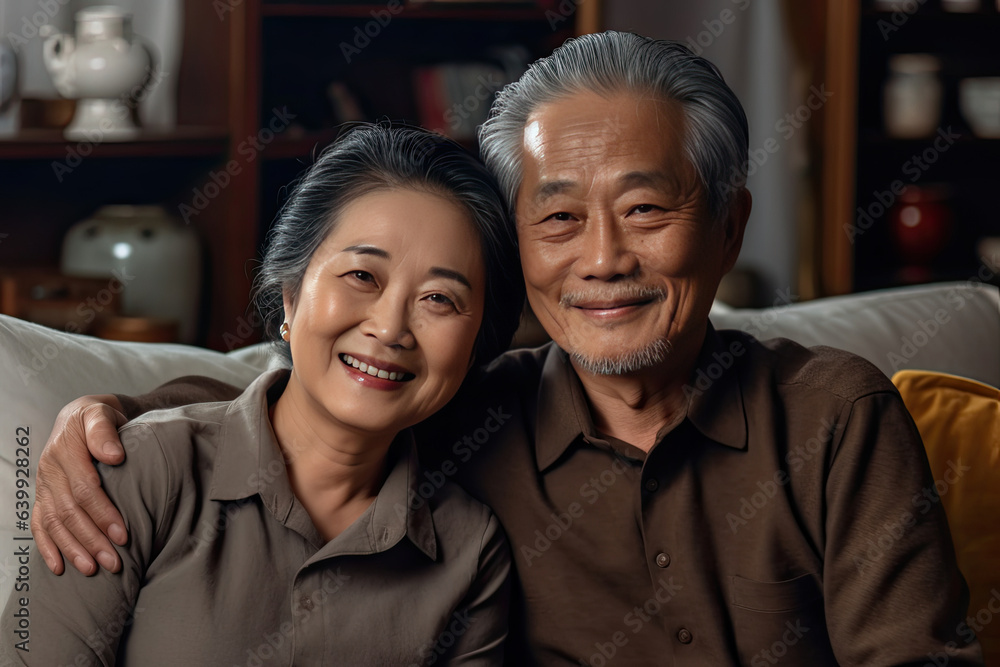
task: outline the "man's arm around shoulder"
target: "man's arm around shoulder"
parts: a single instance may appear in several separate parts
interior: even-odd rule
[[[125,452],[118,435],[118,427],[148,411],[197,403],[231,400],[242,392],[237,388],[207,377],[186,376],[167,383],[147,394],[137,397],[106,395],[85,396],[67,405],[60,411],[52,432],[39,460],[35,504],[32,514],[32,532],[45,563],[56,574],[63,573],[63,555],[83,574],[90,575],[97,571],[95,560],[106,569],[116,573],[122,565],[112,544],[125,545],[128,539],[122,517],[102,489],[91,457],[109,465],[119,465],[124,459]]]

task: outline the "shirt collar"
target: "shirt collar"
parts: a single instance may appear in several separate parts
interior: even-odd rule
[[[582,386],[564,350],[552,344],[544,362],[538,389],[536,431],[536,461],[539,471],[544,471],[559,459],[571,444],[581,435],[591,436],[597,434]]]
[[[747,445],[747,431],[746,416],[738,369],[740,357],[747,352],[746,344],[740,339],[728,344],[709,322],[705,338],[687,390],[688,402],[686,417],[706,438],[735,449],[745,449]],[[544,362],[538,390],[538,408],[535,432],[536,461],[539,471],[543,471],[555,463],[580,436],[598,437],[583,387],[565,351],[553,344]],[[734,351],[729,349],[735,344],[741,345]]]
[[[693,373],[689,382],[687,419],[706,437],[720,444],[736,449],[746,449],[748,438],[747,418],[744,396],[745,389],[740,374],[742,359],[749,351],[747,338],[742,336],[722,337],[709,321],[706,336]]]
[[[399,434],[392,448],[397,451],[394,464],[374,503],[371,525],[371,534],[375,537],[377,551],[387,550],[405,536],[432,560],[437,560],[437,542],[430,502],[419,490],[422,479],[422,469],[418,458],[416,444],[411,430],[407,429]]]
[[[270,423],[268,408],[283,392],[290,373],[289,369],[276,369],[264,373],[250,384],[246,390],[230,404],[223,421],[222,440],[216,452],[210,494],[211,500],[226,501],[239,500],[258,495],[269,512],[283,522],[287,519],[294,503],[294,494],[287,476],[285,462]],[[407,430],[400,433],[389,452],[389,473],[373,504],[372,511],[364,514],[371,519],[368,531],[374,551],[385,551],[405,536],[432,560],[437,560],[437,541],[430,504],[426,500],[410,503],[409,498],[423,499],[418,490],[421,480],[421,469],[412,432]]]

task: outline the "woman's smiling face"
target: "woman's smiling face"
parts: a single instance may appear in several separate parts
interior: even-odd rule
[[[284,301],[294,367],[289,385],[298,384],[314,410],[349,429],[374,434],[392,434],[433,414],[453,397],[469,369],[477,334],[483,319],[485,280],[480,240],[467,211],[452,199],[420,189],[377,190],[354,199],[342,210],[332,230],[313,255],[296,296],[285,294]]]

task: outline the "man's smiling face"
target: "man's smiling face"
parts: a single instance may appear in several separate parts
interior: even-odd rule
[[[523,136],[523,175],[517,198],[517,227],[528,299],[542,325],[559,346],[571,354],[578,369],[599,374],[626,374],[659,364],[672,349],[688,353],[697,352],[720,278],[731,268],[739,252],[746,216],[739,205],[724,221],[712,222],[698,173],[684,151],[686,124],[680,104],[626,93],[607,96],[582,91],[541,106],[528,117]]]

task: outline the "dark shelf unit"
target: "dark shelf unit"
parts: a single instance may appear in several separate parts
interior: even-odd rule
[[[181,127],[168,133],[143,132],[138,139],[125,142],[109,142],[97,143],[66,141],[61,130],[51,129],[26,129],[13,138],[0,140],[0,160],[65,159],[74,152],[80,153],[86,151],[86,158],[191,157],[222,156],[226,152],[229,140],[226,128]]]
[[[960,111],[959,80],[969,77],[1000,76],[1000,16],[994,0],[984,0],[976,13],[947,12],[939,0],[927,0],[911,15],[879,10],[871,0],[831,3],[831,31],[828,38],[828,78],[846,93],[833,111],[827,135],[828,166],[822,255],[824,292],[832,294],[881,288],[917,282],[978,279],[981,264],[975,248],[980,237],[1000,235],[1000,221],[992,201],[1000,173],[1000,139],[977,137]],[[896,180],[908,185],[942,187],[951,192],[948,205],[952,212],[951,234],[923,273],[907,270],[892,237],[888,210],[852,239],[845,229],[859,223],[858,209],[867,210]],[[938,126],[953,139],[944,151],[933,150],[933,162],[922,160],[938,135],[915,139],[892,138],[885,129],[883,94],[892,55],[927,52],[941,61],[942,108]]]
[[[399,0],[400,11],[390,16],[404,20],[417,19],[432,19],[486,21],[521,21],[532,22],[544,18],[544,8],[538,4],[531,2],[487,3],[467,3],[403,2]],[[388,3],[379,4],[373,3],[295,3],[265,2],[261,13],[266,17],[332,18],[372,18],[372,12],[388,11]]]

